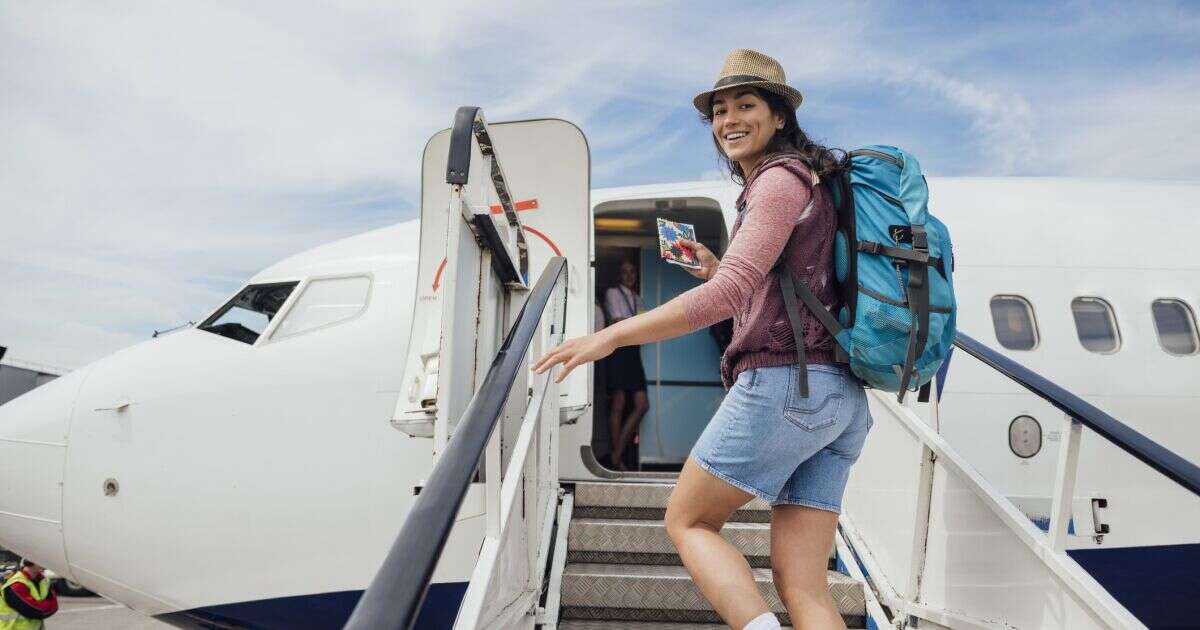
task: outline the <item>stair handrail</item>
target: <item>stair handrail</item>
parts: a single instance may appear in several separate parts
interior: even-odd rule
[[[945,371],[938,375],[926,417],[919,416],[911,403],[907,406],[874,390],[875,400],[920,444],[919,470],[914,480],[916,500],[912,505],[912,546],[908,552],[892,550],[876,558],[871,543],[887,544],[877,530],[864,532],[855,521],[853,505],[839,518],[839,526],[855,560],[872,579],[870,583],[880,601],[894,613],[898,628],[921,618],[948,627],[988,627],[995,620],[959,600],[952,607],[930,603],[923,592],[925,583],[942,584],[949,578],[947,562],[926,563],[933,529],[938,529],[943,537],[947,536],[946,520],[932,518],[940,510],[955,509],[935,499],[935,490],[950,495],[950,482],[935,483],[940,469],[944,479],[954,478],[966,487],[1043,565],[1075,602],[1099,618],[1103,627],[1145,628],[1145,624],[1067,553],[1073,512],[1082,428],[1086,425],[1123,450],[1195,494],[1200,471],[1191,463],[1040,375],[959,331],[954,345],[1064,413],[1047,528],[1033,525],[1031,519],[952,447],[940,430],[940,400]],[[1096,535],[1108,534],[1107,525],[1098,524]],[[877,526],[868,516],[863,524]]]
[[[956,346],[1041,398],[1139,460],[1196,495],[1200,495],[1200,467],[1194,464],[1044,377],[961,332],[956,332]]]
[[[458,427],[417,498],[383,563],[356,606],[346,625],[346,630],[409,629],[415,623],[430,582],[476,468],[508,398],[554,290],[567,276],[566,258],[552,257],[528,296],[482,382],[465,409]]]

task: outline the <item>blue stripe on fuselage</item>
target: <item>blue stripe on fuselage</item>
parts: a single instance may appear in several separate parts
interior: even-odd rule
[[[160,620],[180,628],[219,629],[230,628],[320,630],[343,627],[364,591],[339,592],[285,597],[205,607],[156,616]],[[430,584],[415,627],[420,630],[448,630],[452,627],[467,586],[467,582]]]
[[[1195,628],[1196,620],[1200,618],[1200,575],[1200,544],[1173,545],[1111,548],[1067,549],[1068,555],[1078,563],[1112,595],[1145,625],[1151,629],[1168,628]]]

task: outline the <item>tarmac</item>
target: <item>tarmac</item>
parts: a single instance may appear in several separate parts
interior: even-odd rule
[[[73,597],[59,596],[59,612],[45,621],[45,630],[161,630],[174,628],[173,626],[138,613],[124,606],[98,596],[92,597]]]

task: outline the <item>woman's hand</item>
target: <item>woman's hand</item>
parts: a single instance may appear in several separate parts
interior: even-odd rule
[[[585,363],[599,360],[611,354],[617,347],[611,334],[607,334],[612,328],[608,328],[593,334],[572,339],[564,342],[540,358],[533,367],[534,372],[540,374],[561,363],[563,367],[555,381],[560,384],[574,368]]]
[[[680,238],[677,242],[681,245],[690,249],[695,253],[697,260],[700,265],[699,269],[684,267],[685,270],[693,276],[706,281],[712,278],[715,274],[720,260],[705,246],[699,242]]]

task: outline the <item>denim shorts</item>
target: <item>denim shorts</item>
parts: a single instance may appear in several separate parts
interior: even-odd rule
[[[693,460],[711,474],[774,505],[783,504],[802,505],[838,513],[851,466],[858,458],[872,423],[863,387],[844,365],[813,364],[808,366],[809,397],[801,399],[799,391],[799,366],[793,365],[749,369],[742,372],[691,451]]]

